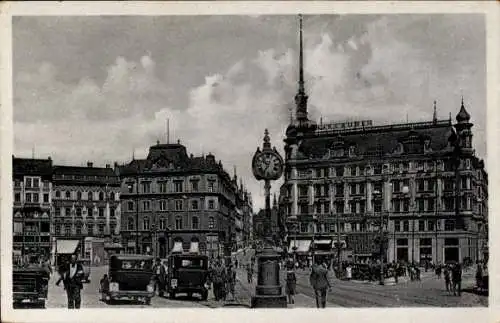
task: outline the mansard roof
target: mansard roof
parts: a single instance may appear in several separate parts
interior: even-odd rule
[[[52,176],[52,161],[50,158],[46,159],[17,158],[13,156],[12,158],[13,166],[13,178],[21,178],[24,176],[41,176],[43,179],[50,180]]]
[[[298,152],[298,159],[321,158],[327,158],[332,150],[343,150],[339,157],[347,157],[351,155],[349,150],[353,150],[351,157],[356,156],[365,157],[404,154],[422,154],[425,152],[446,150],[449,146],[448,139],[450,135],[451,120],[444,120],[433,123],[427,122],[390,125],[382,126],[374,126],[362,128],[323,131],[320,129],[304,138]]]

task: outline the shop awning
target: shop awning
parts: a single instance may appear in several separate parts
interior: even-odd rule
[[[330,245],[332,244],[332,240],[328,239],[323,239],[325,240],[316,240],[314,241],[316,245],[323,244],[330,244]]]
[[[171,252],[174,253],[180,253],[178,252],[182,253],[183,251],[183,249],[182,242],[177,241],[173,243],[175,244],[174,245]]]
[[[56,240],[56,253],[59,254],[74,254],[79,244],[79,240]]]
[[[291,241],[290,242],[289,251],[292,252],[294,251],[294,247],[298,248],[295,250],[298,252],[308,252],[312,241],[310,240],[293,240]]]
[[[191,242],[190,248],[189,251],[191,253],[199,253],[199,243],[197,242]],[[175,246],[174,247],[175,249]]]

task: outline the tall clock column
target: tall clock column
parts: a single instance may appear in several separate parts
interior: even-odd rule
[[[262,251],[257,255],[258,275],[256,290],[251,302],[252,308],[283,308],[287,307],[287,300],[280,282],[279,261],[280,255],[276,253],[272,237],[271,220],[271,207],[270,202],[271,180],[276,180],[280,178],[283,172],[283,159],[274,147],[271,148],[269,133],[266,128],[262,150],[262,152],[258,147],[252,161],[252,170],[254,175],[257,180],[263,180],[265,184],[265,213],[266,217],[265,226],[265,234],[266,244]]]

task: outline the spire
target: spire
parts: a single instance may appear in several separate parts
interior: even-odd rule
[[[470,118],[470,116],[468,112],[466,110],[464,104],[463,96],[462,95],[461,101],[461,105],[460,110],[456,117],[457,122],[460,123],[465,123],[469,122]]]
[[[297,120],[302,121],[307,121],[307,103],[308,97],[305,92],[304,77],[304,71],[303,48],[303,37],[302,16],[300,13],[299,18],[299,39],[300,37],[299,44],[299,72],[298,91],[295,96],[296,110],[296,116]]]
[[[436,104],[437,106],[437,102],[438,101],[434,100],[434,105],[433,118],[433,122],[434,124],[437,123],[437,109]]]
[[[135,160],[135,148],[133,148],[132,156],[132,160]]]

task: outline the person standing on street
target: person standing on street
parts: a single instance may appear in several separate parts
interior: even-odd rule
[[[352,278],[352,268],[350,264],[346,267],[346,278],[349,282]]]
[[[294,269],[294,265],[293,261],[287,266],[287,268],[285,291],[288,297],[288,303],[290,304],[294,304],[294,298],[296,286],[296,280],[297,282],[296,275]]]
[[[458,296],[461,296],[461,289],[462,273],[462,269],[460,264],[458,263],[456,263],[452,270],[453,293],[455,297],[458,293]]]
[[[73,254],[71,257],[70,263],[66,265],[63,271],[62,281],[67,294],[68,302],[68,309],[79,309],[81,304],[81,289],[83,289],[82,276],[83,278],[83,267],[81,263],[77,263],[77,255]],[[56,285],[59,285],[60,281],[59,279]]]
[[[317,308],[326,308],[326,297],[328,289],[331,287],[328,277],[328,271],[323,265],[322,266],[318,260],[312,267],[310,278],[310,282],[315,292],[316,302]]]
[[[227,276],[226,282],[226,286],[227,294],[231,294],[232,298],[232,300],[235,300],[235,290],[236,276],[236,272],[233,267],[231,263],[227,269],[226,278]]]
[[[161,259],[160,258],[156,258],[156,262],[153,268],[155,284],[155,290],[158,291],[158,295],[162,298],[165,289],[166,275],[165,266],[161,263]]]
[[[443,273],[445,282],[446,290],[447,292],[451,291],[451,282],[450,275],[451,277],[450,270],[450,269],[448,265],[445,265],[444,268]]]

